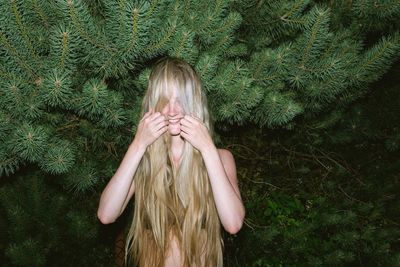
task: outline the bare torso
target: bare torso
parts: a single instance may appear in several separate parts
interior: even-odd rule
[[[165,261],[165,267],[182,267],[183,265],[183,258],[181,257],[181,253],[179,247],[178,241],[175,235],[171,235],[170,242],[171,242],[167,253],[167,257]],[[201,258],[201,263],[203,267],[204,265],[204,253]],[[205,234],[205,230],[202,230],[203,237]]]
[[[170,244],[169,249],[167,253],[167,257],[165,261],[165,267],[179,267],[183,266],[183,264],[179,247],[177,239],[175,235],[174,234],[170,240]]]

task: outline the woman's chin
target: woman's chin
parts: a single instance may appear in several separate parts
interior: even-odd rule
[[[181,132],[180,125],[172,126],[170,125],[168,130],[171,136],[175,136],[180,135]]]

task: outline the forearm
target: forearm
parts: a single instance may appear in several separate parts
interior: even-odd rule
[[[103,191],[101,196],[97,214],[99,219],[104,223],[112,223],[119,217],[122,212],[128,197],[129,191],[132,185],[133,178],[138,166],[145,151],[145,148],[139,145],[134,141],[129,147],[119,167]]]
[[[235,190],[230,181],[225,170],[217,149],[214,144],[213,144],[202,150],[202,154],[209,177],[217,210],[222,224],[227,231],[231,233],[235,233],[240,230],[244,219],[245,211],[241,197],[239,192]]]

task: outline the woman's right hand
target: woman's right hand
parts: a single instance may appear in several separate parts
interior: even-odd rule
[[[146,113],[145,113],[143,117],[139,122],[136,133],[134,141],[136,142],[145,149],[150,145],[168,129],[168,119],[159,112],[155,112],[151,109]]]

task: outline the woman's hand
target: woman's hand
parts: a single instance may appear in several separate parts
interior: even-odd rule
[[[168,120],[159,112],[155,112],[151,109],[146,113],[145,113],[143,117],[139,122],[134,140],[138,145],[143,146],[145,150],[149,145],[150,145],[165,132],[167,131],[168,127]]]
[[[214,144],[207,128],[203,122],[198,118],[194,116],[185,115],[181,122],[181,136],[190,143],[197,149],[201,152],[205,149],[209,148],[209,147],[214,145]]]

